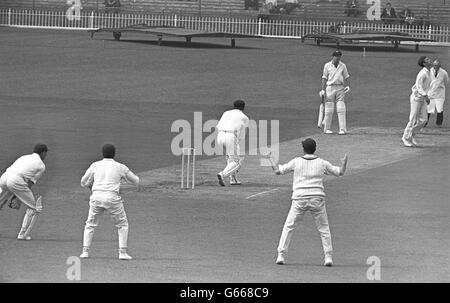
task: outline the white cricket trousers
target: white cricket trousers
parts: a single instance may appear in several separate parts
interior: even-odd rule
[[[409,121],[404,131],[403,137],[408,140],[409,140],[424,126],[428,119],[427,109],[427,105],[424,99],[415,97],[414,94],[411,94],[410,99],[410,110]]]
[[[427,110],[429,114],[435,114],[436,112],[439,113],[443,112],[445,99],[430,99],[430,104],[427,105]]]
[[[326,209],[325,202],[326,202],[325,197],[319,196],[311,196],[292,201],[291,207],[283,228],[278,247],[278,253],[287,253],[290,242],[294,231],[298,224],[303,218],[305,213],[308,211],[312,214],[317,228],[320,234],[324,253],[325,256],[332,256],[332,245],[331,236]]]
[[[83,247],[89,248],[91,245],[95,229],[99,223],[99,217],[105,212],[109,214],[115,225],[118,229],[119,249],[127,248],[128,232],[128,222],[122,199],[116,192],[104,192],[96,191],[91,194],[89,205],[90,203],[88,218],[85,225],[83,240]]]
[[[38,204],[31,190],[28,186],[27,182],[21,177],[13,173],[9,172],[5,172],[0,178],[0,187],[1,191],[0,196],[0,208],[15,195],[19,200],[27,206],[27,209],[24,215],[21,228],[19,234],[25,237],[29,235],[34,225],[37,218],[38,213],[42,212],[42,204]]]
[[[235,175],[241,167],[244,157],[240,155],[240,144],[239,140],[235,134],[230,132],[219,131],[217,137],[217,143],[225,148],[226,157],[227,161],[227,165],[224,170],[220,172],[223,177],[227,177],[231,175]]]

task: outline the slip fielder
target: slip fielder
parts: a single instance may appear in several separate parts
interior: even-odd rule
[[[323,182],[323,174],[329,175],[340,176],[345,174],[348,158],[345,154],[340,167],[334,166],[315,155],[316,147],[316,143],[313,139],[309,138],[302,141],[304,155],[300,157],[295,158],[286,164],[282,165],[276,164],[271,159],[272,168],[277,175],[293,172],[292,199],[291,207],[283,228],[278,247],[278,255],[276,263],[281,265],[285,263],[285,259],[293,233],[297,225],[307,211],[311,212],[321,237],[324,255],[324,266],[333,266],[332,253],[333,253],[331,237],[326,209],[326,203]]]
[[[46,145],[39,143],[34,146],[33,153],[19,157],[2,175],[0,178],[0,210],[6,202],[16,198],[18,202],[25,204],[27,208],[23,218],[22,226],[17,237],[20,240],[31,240],[30,233],[36,221],[38,215],[42,210],[42,199],[39,195],[36,199],[32,192],[31,188],[41,177],[45,171],[46,167],[43,161],[47,155],[48,149]]]
[[[346,114],[345,95],[350,89],[349,73],[345,64],[341,62],[342,52],[338,50],[333,52],[332,56],[332,60],[324,65],[322,78],[321,89],[319,94],[322,99],[325,98],[323,125],[323,130],[325,134],[330,134],[334,133],[330,129],[334,112],[335,102],[339,125],[339,135],[345,135],[347,131],[346,120]],[[319,117],[318,127],[321,127],[320,114]]]
[[[92,163],[81,179],[81,187],[90,188],[92,192],[89,203],[90,204],[88,218],[85,225],[83,239],[83,250],[80,258],[89,258],[89,251],[92,241],[95,229],[98,225],[99,221],[99,216],[105,212],[109,214],[113,220],[118,230],[119,250],[119,260],[129,260],[133,258],[127,253],[128,229],[128,221],[120,191],[121,180],[138,186],[139,182],[139,177],[134,174],[128,167],[114,160],[115,154],[115,146],[110,144],[105,144],[102,148],[103,160]]]
[[[243,112],[245,106],[245,102],[241,100],[237,100],[233,102],[234,109],[224,112],[216,127],[218,132],[217,137],[217,143],[225,148],[227,162],[227,166],[222,171],[217,174],[217,177],[221,186],[225,186],[224,178],[230,177],[230,185],[239,185],[241,184],[237,179],[236,175],[241,167],[244,157],[241,153],[241,148],[239,147],[245,145],[245,131],[249,124],[249,119]]]

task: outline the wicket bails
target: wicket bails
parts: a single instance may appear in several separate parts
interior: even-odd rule
[[[181,188],[184,189],[189,189],[190,186],[193,190],[195,186],[195,149],[193,148],[183,148],[182,151],[182,158],[181,179]],[[190,179],[190,175],[191,177],[191,186],[189,185]],[[185,157],[186,155],[186,159],[185,161]]]

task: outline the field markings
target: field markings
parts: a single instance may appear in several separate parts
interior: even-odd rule
[[[258,193],[252,195],[247,197],[246,199],[250,199],[255,197],[267,194],[273,192],[280,190],[278,187],[270,190],[269,190]]]

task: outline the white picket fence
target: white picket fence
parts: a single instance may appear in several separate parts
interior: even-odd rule
[[[146,24],[152,26],[175,26],[195,30],[257,35],[268,37],[291,38],[300,38],[308,33],[327,32],[332,25],[337,25],[333,22],[294,20],[271,20],[218,17],[209,17],[174,15],[130,14],[114,14],[79,11],[39,11],[6,9],[8,10],[0,10],[0,25],[15,27],[90,30],[106,27],[110,28],[123,27],[138,24]],[[395,25],[388,25],[372,22],[362,22],[360,23],[347,23],[339,28],[339,33],[349,33],[356,30],[369,31],[383,31],[387,32],[398,31],[409,33],[412,37],[434,39],[438,45],[450,45],[450,27],[430,26],[426,27]]]

